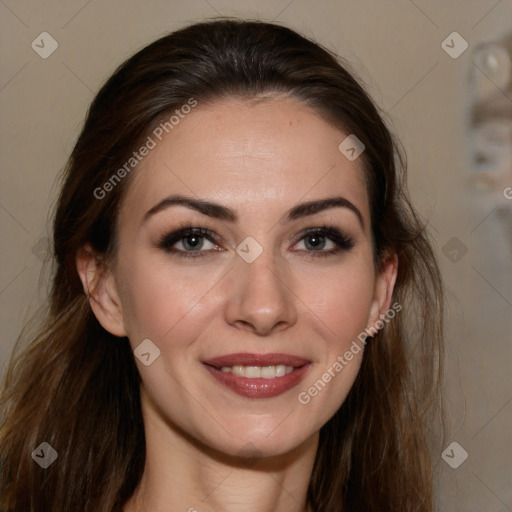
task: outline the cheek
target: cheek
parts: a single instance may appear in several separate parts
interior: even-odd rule
[[[200,319],[208,313],[208,293],[222,277],[214,272],[192,272],[188,269],[173,266],[168,262],[153,261],[144,265],[150,258],[131,259],[129,271],[120,271],[126,277],[122,291],[123,316],[128,335],[133,345],[147,338],[151,339],[158,345],[162,345],[171,340],[182,345],[195,338],[201,331],[202,325]]]
[[[299,389],[298,401],[316,414],[316,423],[320,425],[326,422],[343,403],[355,380],[360,368],[364,351],[364,330],[367,326],[373,297],[373,266],[357,264],[331,273],[328,279],[322,278],[323,287],[310,288],[307,305],[312,314],[311,318],[319,335],[316,340],[322,340],[323,346],[318,353],[320,358],[309,378]]]
[[[324,334],[324,339],[329,340],[330,348],[340,350],[363,330],[367,327],[374,290],[373,269],[371,265],[357,265],[343,268],[336,272],[332,272],[323,276],[314,287],[305,285],[301,295],[308,298],[304,302],[317,318]]]

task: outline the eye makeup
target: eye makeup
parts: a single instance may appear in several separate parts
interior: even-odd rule
[[[162,250],[174,256],[185,258],[194,258],[211,256],[212,252],[222,251],[222,238],[210,229],[189,223],[159,237],[155,245]],[[352,249],[355,245],[355,241],[350,235],[346,235],[336,227],[331,225],[324,225],[320,226],[307,228],[295,236],[296,240],[293,247],[304,241],[309,241],[309,246],[314,248],[310,250],[291,249],[295,252],[304,252],[307,257],[328,257]],[[203,248],[205,239],[215,247],[208,249]],[[328,250],[322,250],[329,241],[334,247]],[[180,243],[182,248],[176,248]],[[315,248],[320,245],[320,249]]]

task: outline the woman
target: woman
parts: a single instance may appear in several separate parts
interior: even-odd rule
[[[437,404],[442,332],[442,288],[436,261],[422,223],[407,199],[403,162],[395,142],[365,91],[329,52],[285,27],[259,22],[220,20],[191,26],[157,40],[124,63],[97,94],[67,166],[54,222],[55,271],[47,319],[26,350],[11,361],[2,393],[1,459],[4,467],[0,510],[7,511],[304,511],[433,511],[432,474],[425,429]]]

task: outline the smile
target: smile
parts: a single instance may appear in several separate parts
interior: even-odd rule
[[[221,371],[226,372],[231,372],[240,377],[251,378],[257,378],[272,379],[278,377],[282,377],[287,374],[291,373],[295,367],[282,365],[273,366],[243,366],[237,365],[231,367],[225,366],[221,367]]]
[[[202,362],[205,367],[218,383],[239,395],[249,398],[270,398],[278,396],[298,385],[305,376],[311,366],[311,362],[300,357],[283,354],[233,354],[226,356],[221,356]]]

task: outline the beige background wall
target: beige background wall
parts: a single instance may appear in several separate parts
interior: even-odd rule
[[[479,42],[496,39],[512,29],[512,0],[415,0],[268,0],[112,1],[4,0],[0,1],[2,56],[0,83],[2,164],[0,199],[1,257],[0,280],[1,325],[0,342],[1,372],[25,318],[44,298],[44,287],[38,284],[48,233],[47,216],[56,194],[55,179],[71,150],[87,108],[99,86],[121,61],[150,41],[186,23],[218,15],[237,15],[281,22],[311,36],[351,61],[401,138],[408,152],[411,194],[422,214],[429,217],[447,287],[449,303],[447,378],[448,432],[446,446],[457,441],[468,453],[468,459],[454,470],[439,456],[440,485],[439,510],[453,512],[503,512],[512,510],[512,373],[510,369],[512,332],[511,199],[504,198],[503,189],[512,185],[512,172],[508,162],[500,183],[491,190],[474,188],[467,123],[471,99],[467,82],[472,74],[510,108],[512,93],[476,67],[473,53]],[[462,55],[454,60],[443,50],[440,43],[455,30],[470,44]],[[45,60],[30,47],[33,40],[45,30],[58,42],[58,49]]]

